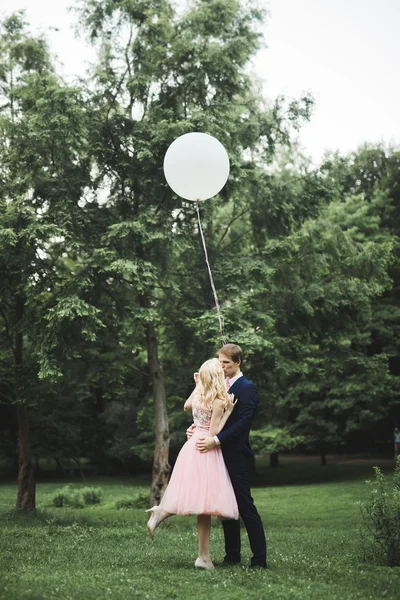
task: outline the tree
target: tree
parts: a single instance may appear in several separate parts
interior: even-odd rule
[[[76,235],[82,222],[78,203],[90,174],[90,162],[87,158],[83,113],[84,101],[78,90],[68,88],[60,83],[52,69],[45,40],[32,38],[28,33],[21,13],[16,13],[2,22],[0,42],[1,105],[0,122],[0,175],[2,182],[0,193],[0,269],[2,274],[0,292],[2,367],[6,401],[15,405],[17,416],[19,445],[18,508],[27,509],[35,507],[35,480],[28,419],[28,406],[38,402],[41,379],[61,376],[57,358],[75,354],[74,337],[92,338],[100,323],[96,309],[88,305],[81,296],[82,289],[65,266],[63,258],[81,243]]]
[[[292,423],[291,432],[295,435],[304,435],[306,446],[320,451],[323,465],[328,446],[342,444],[355,430],[368,428],[387,412],[386,398],[389,384],[387,355],[371,356],[364,352],[361,341],[371,339],[372,331],[372,306],[391,284],[388,272],[393,244],[391,236],[383,236],[379,239],[358,239],[353,230],[347,230],[346,222],[359,223],[361,204],[351,205],[336,197],[335,188],[331,188],[325,178],[316,172],[316,183],[331,190],[315,218],[304,221],[299,229],[266,244],[270,263],[274,268],[274,279],[268,303],[274,307],[275,322],[274,353],[272,365],[275,395],[275,412],[279,417]],[[377,221],[364,213],[363,225],[368,229]]]
[[[260,455],[270,454],[270,467],[277,467],[279,464],[279,452],[288,451],[295,448],[304,442],[304,438],[301,436],[293,436],[288,427],[279,428],[271,425],[268,425],[261,429],[254,430],[250,432],[250,440],[253,452]]]
[[[260,45],[259,26],[263,12],[242,2],[217,0],[195,2],[180,18],[175,14],[172,5],[164,0],[143,3],[135,0],[94,2],[90,0],[83,3],[81,11],[82,22],[99,49],[99,62],[95,75],[95,104],[98,108],[95,120],[92,145],[100,179],[108,184],[107,204],[114,221],[102,238],[108,250],[95,250],[91,265],[113,279],[113,286],[129,286],[135,321],[143,324],[146,336],[148,369],[152,379],[156,435],[151,502],[158,503],[166,485],[168,473],[168,427],[165,386],[161,357],[169,364],[169,334],[175,326],[185,335],[185,311],[179,312],[189,288],[181,289],[186,264],[196,264],[191,241],[196,230],[194,207],[174,197],[166,184],[162,171],[163,157],[168,146],[177,136],[196,129],[216,135],[227,147],[232,163],[232,179],[221,197],[238,211],[234,200],[239,199],[241,186],[255,167],[245,155],[247,149],[260,156],[260,161],[273,155],[275,144],[287,139],[286,112],[298,120],[308,115],[308,102],[293,103],[287,108],[280,99],[273,107],[260,105],[259,94],[246,70],[249,59]],[[194,340],[189,338],[184,342],[193,360],[215,345],[217,327],[214,315],[196,299],[198,309],[190,315],[191,323],[199,316]],[[210,226],[217,212],[210,203],[205,211],[209,239],[213,237]],[[197,344],[200,327],[207,342]],[[211,298],[209,294],[205,303],[208,309]]]
[[[376,437],[381,435],[381,441],[387,445],[387,440],[391,438],[393,427],[400,420],[400,406],[398,402],[400,363],[399,332],[400,314],[398,306],[399,296],[399,220],[398,209],[400,197],[399,192],[398,174],[400,155],[398,148],[378,144],[363,146],[346,156],[328,155],[321,168],[322,173],[340,200],[336,205],[342,218],[342,226],[354,240],[364,243],[369,240],[378,243],[389,241],[392,246],[391,260],[388,266],[388,275],[392,283],[383,294],[373,300],[370,330],[361,337],[358,347],[366,356],[387,357],[389,371],[385,399],[386,419],[374,433]]]

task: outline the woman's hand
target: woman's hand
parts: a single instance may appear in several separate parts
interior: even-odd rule
[[[230,394],[229,393],[230,401],[225,411],[229,417],[232,412],[234,408],[237,403],[237,397],[236,400],[234,394]]]
[[[194,431],[196,427],[195,423],[194,425],[193,423],[186,431],[187,440],[189,440],[193,435]]]

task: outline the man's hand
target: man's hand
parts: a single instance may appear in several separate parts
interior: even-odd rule
[[[193,435],[194,431],[196,427],[195,424],[192,424],[186,431],[187,440],[189,440]]]
[[[217,446],[217,445],[213,437],[207,437],[205,438],[199,438],[197,442],[196,443],[196,448],[202,453],[204,453],[212,449]]]

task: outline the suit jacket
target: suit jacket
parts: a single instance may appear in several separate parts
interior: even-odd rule
[[[243,376],[238,379],[230,388],[228,393],[233,393],[237,402],[223,429],[218,435],[225,461],[230,462],[239,460],[245,457],[251,457],[253,453],[250,446],[249,439],[249,435],[253,417],[258,404],[258,391],[255,385]]]

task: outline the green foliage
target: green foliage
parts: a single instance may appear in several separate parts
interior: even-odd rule
[[[116,509],[148,509],[150,505],[150,498],[149,493],[141,492],[131,499],[124,498],[116,501],[114,505]]]
[[[368,499],[360,504],[361,518],[361,540],[364,558],[368,562],[387,565],[391,567],[400,566],[400,457],[398,457],[392,482],[388,483],[379,467],[374,467],[375,479],[367,482],[369,489]]]
[[[150,462],[154,448],[154,405],[147,362],[146,326],[154,325],[167,394],[172,460],[182,445],[187,422],[180,408],[192,389],[191,375],[220,345],[218,326],[193,205],[177,198],[166,185],[161,165],[166,149],[177,136],[196,129],[219,137],[229,152],[232,173],[220,196],[201,205],[202,219],[227,337],[245,347],[245,373],[259,385],[261,401],[253,437],[257,450],[289,449],[295,441],[324,454],[329,447],[351,443],[360,432],[367,435],[398,403],[400,365],[399,252],[399,150],[378,146],[362,148],[346,157],[329,154],[320,169],[313,169],[290,141],[291,132],[311,117],[313,98],[264,100],[248,67],[261,44],[265,12],[258,2],[197,0],[178,13],[170,1],[85,0],[80,3],[80,25],[98,49],[98,59],[89,79],[78,88],[66,85],[54,72],[45,39],[32,37],[21,13],[2,20],[0,34],[0,337],[0,402],[6,403],[10,434],[0,442],[8,457],[16,456],[12,403],[29,403],[34,455],[60,461],[86,456],[104,472],[131,471]],[[18,339],[23,353],[16,373],[15,354]]]
[[[93,505],[101,503],[103,495],[103,491],[99,488],[91,487],[85,487],[80,490],[84,501],[85,505]]]
[[[53,505],[58,508],[69,506],[76,508],[84,508],[84,503],[83,498],[79,490],[71,490],[70,486],[65,486],[65,487],[55,491],[52,501]]]
[[[140,493],[139,493],[134,497],[133,502],[133,508],[140,509],[145,509],[149,508],[150,504],[150,497],[148,493],[144,492]]]
[[[16,13],[2,23],[0,34],[0,68],[2,72],[0,122],[0,176],[3,182],[0,193],[0,268],[3,274],[0,287],[2,370],[12,374],[14,357],[19,347],[17,362],[28,366],[20,385],[9,390],[9,396],[28,405],[34,403],[37,377],[56,380],[62,376],[61,361],[81,355],[78,346],[83,341],[93,341],[96,329],[102,326],[97,310],[83,298],[88,283],[67,268],[66,257],[75,257],[87,232],[78,203],[90,178],[91,163],[87,153],[87,116],[83,110],[84,101],[82,92],[61,82],[53,72],[46,43],[31,36],[20,13]]]
[[[388,395],[393,384],[389,370],[389,356],[381,352],[376,354],[365,347],[374,335],[374,306],[392,286],[389,272],[393,257],[394,237],[386,234],[366,240],[356,235],[356,229],[376,227],[376,216],[373,209],[365,210],[365,199],[358,202],[352,228],[346,226],[352,219],[342,198],[336,198],[336,187],[328,185],[327,178],[318,175],[319,184],[304,173],[301,178],[307,187],[310,206],[319,185],[325,189],[325,200],[315,207],[314,218],[308,218],[284,231],[278,231],[278,236],[272,240],[260,239],[265,257],[273,271],[273,277],[262,305],[274,315],[274,327],[270,338],[274,345],[265,370],[262,366],[262,359],[258,359],[258,377],[268,389],[269,404],[264,408],[270,422],[272,414],[278,424],[287,419],[292,425],[291,430],[294,435],[304,436],[305,445],[324,454],[329,447],[340,445],[350,439],[354,432],[365,431],[388,412]],[[295,198],[301,189],[296,182],[298,173],[293,179],[283,172],[284,185],[290,187]]]
[[[54,494],[52,501],[53,505],[58,508],[60,508],[66,505],[66,498],[69,492],[69,488],[65,488],[63,489],[57,490]]]
[[[63,488],[56,490],[52,499],[52,504],[58,508],[66,507],[79,508],[83,508],[89,505],[93,505],[101,503],[103,493],[100,488],[90,487],[85,487],[78,489],[71,489],[68,485]]]
[[[116,509],[130,509],[134,508],[134,500],[123,498],[124,499],[117,500],[114,505]]]
[[[252,449],[255,454],[263,455],[273,453],[277,453],[294,449],[297,446],[304,443],[304,437],[300,436],[292,435],[288,427],[275,427],[271,425],[267,425],[264,429],[251,430],[250,435],[250,441]]]

